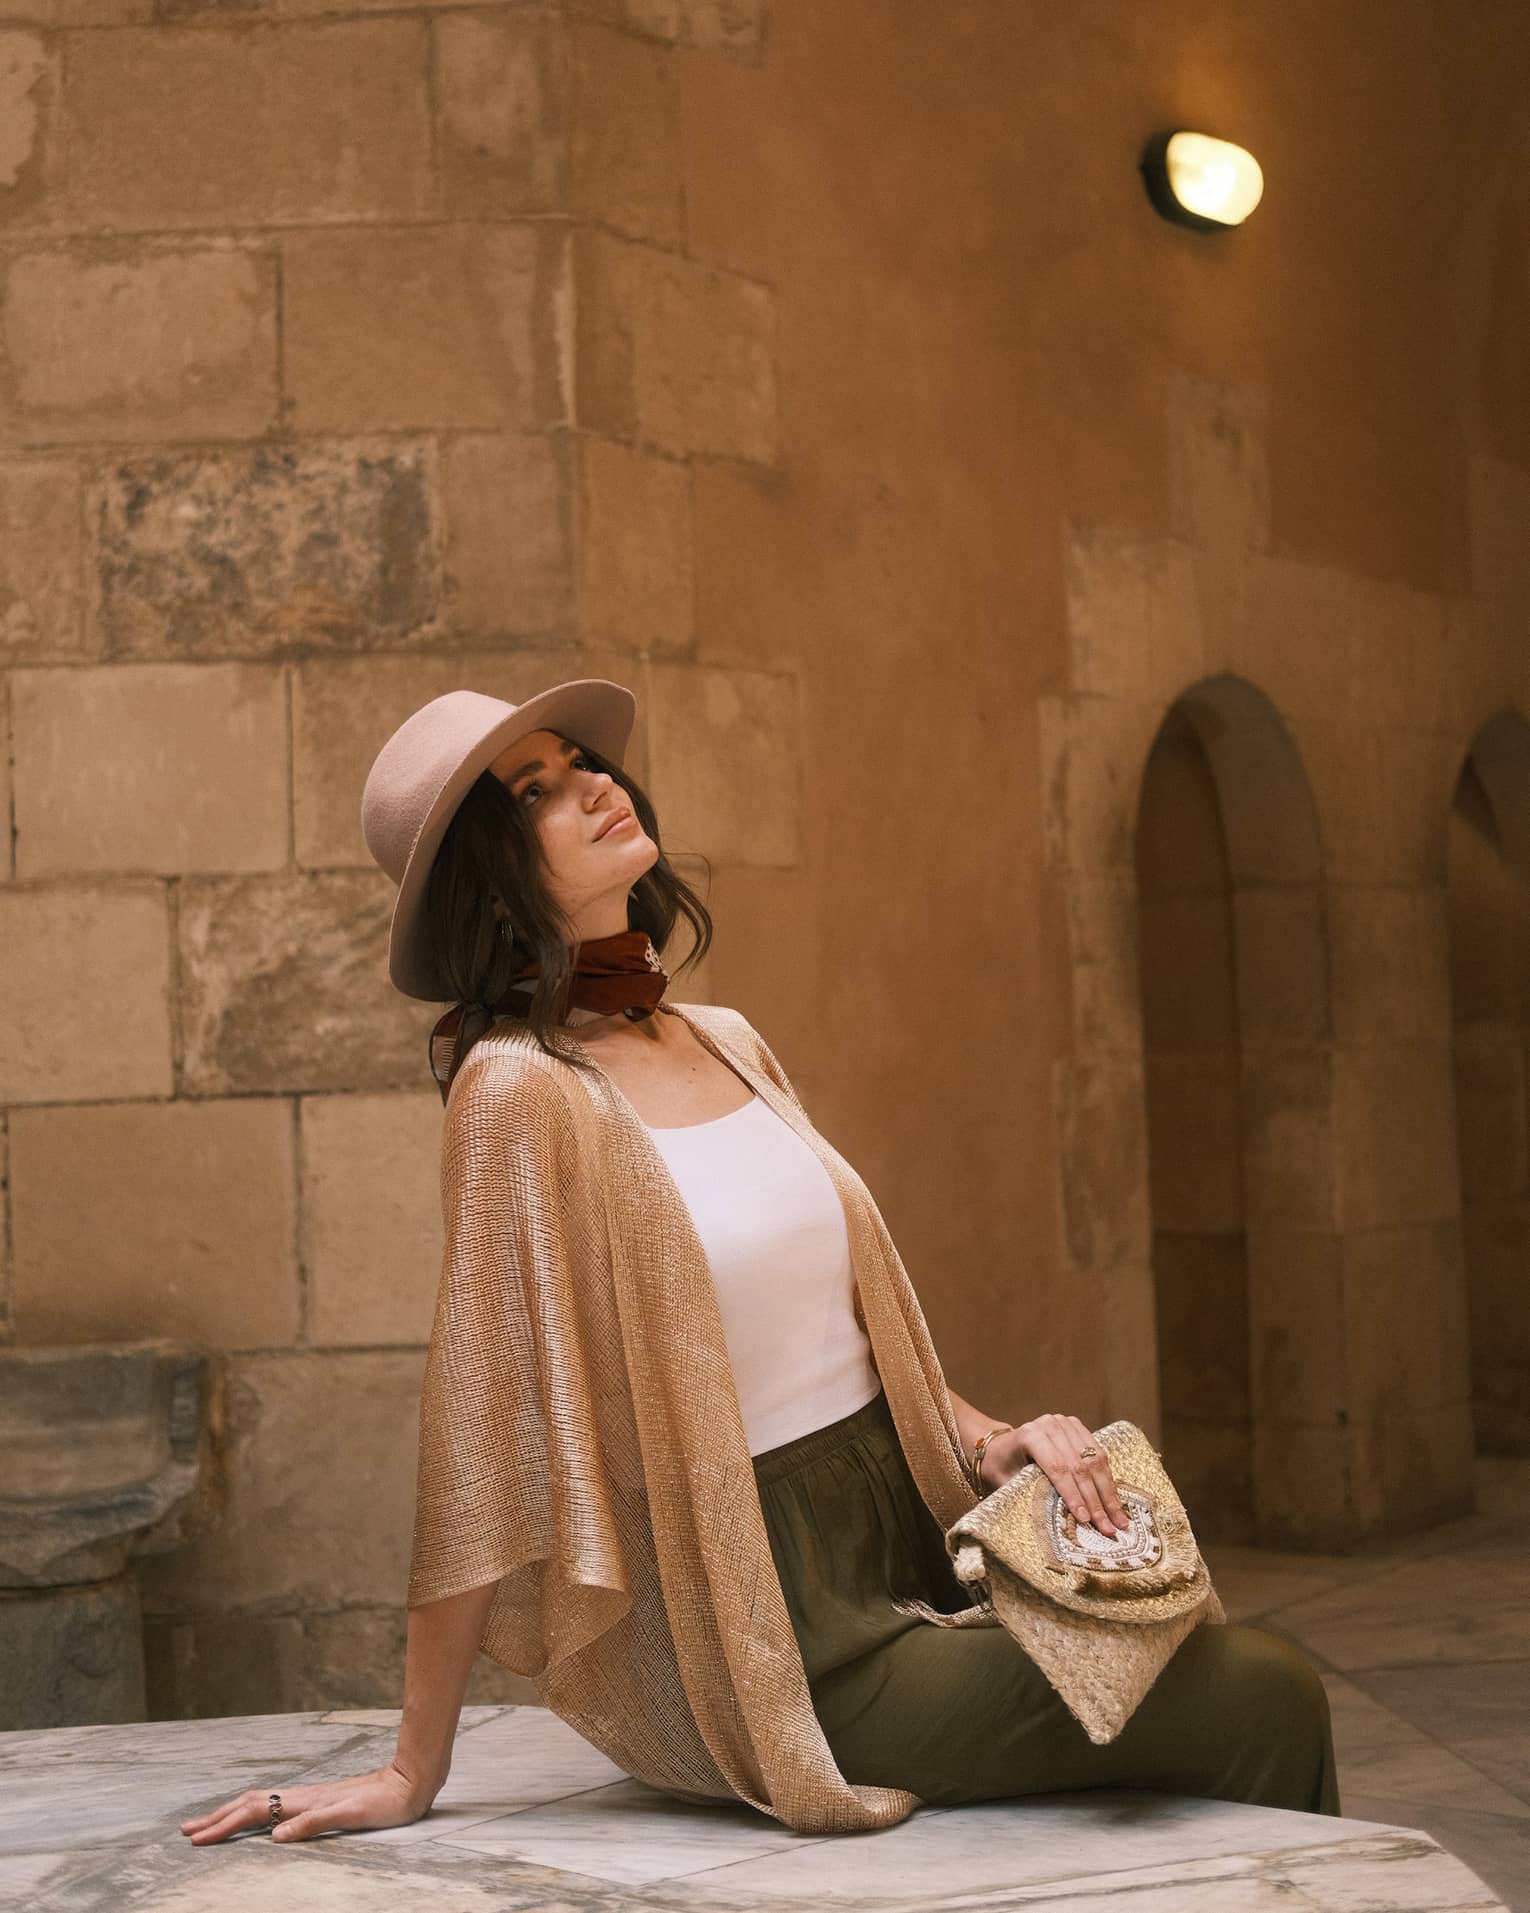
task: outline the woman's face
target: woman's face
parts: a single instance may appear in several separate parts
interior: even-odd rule
[[[584,940],[626,929],[626,900],[633,885],[659,859],[658,847],[642,828],[623,789],[571,741],[550,730],[538,730],[518,740],[488,766],[527,812],[541,840],[552,891]]]

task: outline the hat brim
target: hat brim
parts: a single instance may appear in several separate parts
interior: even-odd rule
[[[586,745],[609,763],[621,768],[635,718],[636,699],[630,690],[605,679],[574,680],[534,695],[474,741],[442,785],[419,827],[401,877],[389,930],[388,971],[392,984],[407,996],[430,1002],[448,1001],[452,993],[436,969],[425,943],[424,901],[431,868],[452,817],[477,778],[515,739],[541,729],[555,730]]]

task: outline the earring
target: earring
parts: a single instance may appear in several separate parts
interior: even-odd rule
[[[509,918],[503,918],[500,924],[501,933],[507,945],[514,946],[514,933]]]

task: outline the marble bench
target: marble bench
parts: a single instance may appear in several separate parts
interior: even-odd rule
[[[546,1913],[743,1913],[743,1909],[919,1909],[919,1913],[1025,1908],[1084,1913],[1486,1913],[1502,1905],[1468,1868],[1423,1833],[1375,1823],[1139,1792],[1095,1793],[922,1811],[885,1832],[826,1837],[797,1835],[746,1806],[687,1806],[631,1780],[544,1710],[521,1705],[465,1708],[449,1783],[425,1819],[397,1830],[329,1835],[279,1848],[261,1832],[194,1849],[177,1823],[246,1788],[338,1776],[382,1764],[394,1746],[398,1713],[361,1710],[0,1733],[0,1906],[36,1913],[344,1913],[495,1913],[534,1908]]]

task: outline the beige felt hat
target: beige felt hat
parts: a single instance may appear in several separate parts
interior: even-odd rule
[[[385,743],[371,766],[362,795],[361,825],[370,854],[399,887],[390,929],[388,959],[389,978],[403,994],[433,1002],[448,1000],[450,988],[434,969],[424,940],[423,905],[430,868],[453,815],[477,778],[511,743],[532,732],[549,728],[584,745],[620,769],[635,717],[636,699],[630,690],[606,679],[581,679],[554,686],[517,705],[469,690],[453,690],[431,701],[408,718]]]

